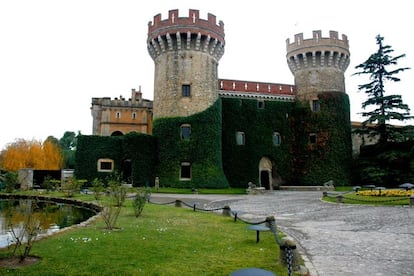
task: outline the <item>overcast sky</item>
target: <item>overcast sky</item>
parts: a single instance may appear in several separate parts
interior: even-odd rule
[[[224,0],[190,1],[153,0],[149,1],[129,0],[0,0],[0,6],[0,149],[19,138],[44,140],[50,135],[60,139],[65,131],[71,131],[92,134],[92,117],[90,111],[92,97],[130,97],[131,88],[141,88],[144,98],[153,100],[153,76],[154,66],[146,47],[148,24],[158,12],[165,20],[170,9],[180,9],[180,16],[188,16],[188,9],[200,9],[200,17],[206,19],[208,11],[224,22],[226,45],[224,54],[219,64],[219,78],[293,84],[293,77],[286,63],[286,38],[293,38],[294,34],[303,32],[305,38],[310,38],[313,30],[322,30],[323,36],[328,36],[329,29],[347,35],[350,43],[351,62],[346,73],[346,89],[351,101],[351,120],[360,121],[361,104],[367,96],[356,88],[367,81],[362,77],[351,75],[356,72],[355,66],[365,61],[377,48],[375,37],[379,34],[385,37],[384,44],[393,46],[394,55],[406,54],[406,58],[400,60],[399,67],[414,67],[414,43],[412,28],[414,21],[410,1],[402,0],[387,1],[383,0],[344,1],[326,0],[303,0],[277,1],[273,0],[239,1]],[[414,69],[399,74],[401,81],[398,85],[386,86],[387,94],[400,94],[414,116]],[[413,120],[405,124],[414,124]]]

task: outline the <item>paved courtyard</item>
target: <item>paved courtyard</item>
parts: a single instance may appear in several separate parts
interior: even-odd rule
[[[359,205],[350,205],[327,203],[320,200],[322,192],[273,191],[264,195],[219,196],[215,195],[176,195],[180,199],[186,201],[185,197],[211,201],[207,206],[214,207],[229,205],[233,211],[238,211],[246,218],[254,219],[264,218],[271,215],[275,216],[278,227],[294,239],[299,244],[301,253],[305,258],[307,267],[310,271],[312,276],[339,275],[365,276],[376,275],[392,276],[405,275],[414,275],[414,208],[406,207],[379,207]]]

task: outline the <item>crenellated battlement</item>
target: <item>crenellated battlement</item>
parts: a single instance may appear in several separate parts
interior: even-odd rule
[[[159,37],[164,35],[178,32],[183,33],[191,32],[196,34],[201,32],[201,35],[209,36],[219,41],[224,45],[224,23],[221,21],[217,24],[215,15],[208,13],[207,20],[200,18],[199,10],[189,9],[189,13],[188,17],[179,17],[179,9],[170,10],[168,15],[168,19],[162,20],[161,14],[155,15],[153,21],[148,23],[148,42]]]
[[[332,46],[341,47],[347,50],[349,49],[349,44],[347,36],[344,34],[342,34],[342,39],[339,39],[339,35],[337,31],[329,31],[329,37],[322,37],[322,30],[317,30],[312,33],[313,34],[312,38],[304,39],[303,33],[296,34],[294,37],[294,40],[291,44],[289,38],[286,40],[287,50],[288,53],[296,50],[308,47],[315,47]]]
[[[199,18],[199,10],[189,9],[189,17],[179,17],[178,10],[170,10],[168,19],[162,20],[160,13],[154,17],[153,22],[149,22],[148,27],[147,49],[154,61],[160,54],[170,51],[193,50],[208,53],[218,61],[224,53],[224,24],[221,20],[217,25],[215,16],[209,13],[207,20]]]
[[[289,37],[286,41],[287,53],[287,59],[290,70],[294,73],[298,70],[320,67],[331,68],[335,68],[340,71],[344,72],[348,67],[350,60],[349,44],[347,36],[343,34],[340,40],[338,32],[334,31],[329,31],[329,37],[323,37],[322,33],[319,29],[318,31],[313,31],[313,37],[305,40],[302,32],[294,36],[294,40],[291,44]]]

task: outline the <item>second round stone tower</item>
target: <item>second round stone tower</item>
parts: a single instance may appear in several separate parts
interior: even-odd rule
[[[303,39],[303,33],[296,34],[292,43],[288,38],[286,42],[287,48],[287,61],[290,69],[294,76],[297,95],[297,99],[308,101],[314,100],[317,94],[325,92],[340,92],[345,93],[345,80],[344,73],[348,66],[350,61],[349,43],[346,35],[342,35],[341,40],[338,36],[338,32],[330,30],[329,37],[322,37],[321,30],[313,32],[313,37],[309,39]]]
[[[215,15],[208,14],[207,20],[199,18],[199,10],[190,9],[187,17],[179,17],[179,10],[169,10],[168,19],[162,20],[161,14],[154,16],[154,20],[148,24],[148,34],[147,45],[148,51],[155,64],[154,85],[153,114],[154,119],[166,117],[185,117],[203,111],[218,100],[218,63],[224,52],[225,41],[224,36],[224,25],[222,21],[217,24]]]

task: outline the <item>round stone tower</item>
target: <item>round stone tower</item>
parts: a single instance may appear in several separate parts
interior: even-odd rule
[[[345,88],[344,73],[348,66],[350,61],[349,43],[346,35],[342,35],[342,39],[338,39],[338,32],[330,30],[329,37],[322,37],[321,31],[313,31],[313,37],[309,39],[303,39],[303,33],[296,34],[292,44],[288,38],[286,42],[287,48],[287,61],[290,69],[294,76],[297,94],[297,99],[307,101],[317,98],[317,94],[325,92],[340,92],[345,93]]]
[[[209,14],[207,20],[199,19],[199,11],[190,9],[188,17],[179,17],[178,10],[169,10],[168,19],[162,20],[161,14],[154,16],[154,20],[148,24],[148,34],[147,45],[148,51],[155,64],[154,83],[153,118],[188,116],[203,111],[212,105],[218,98],[218,62],[224,53],[224,25],[222,21],[217,24],[215,15]]]

